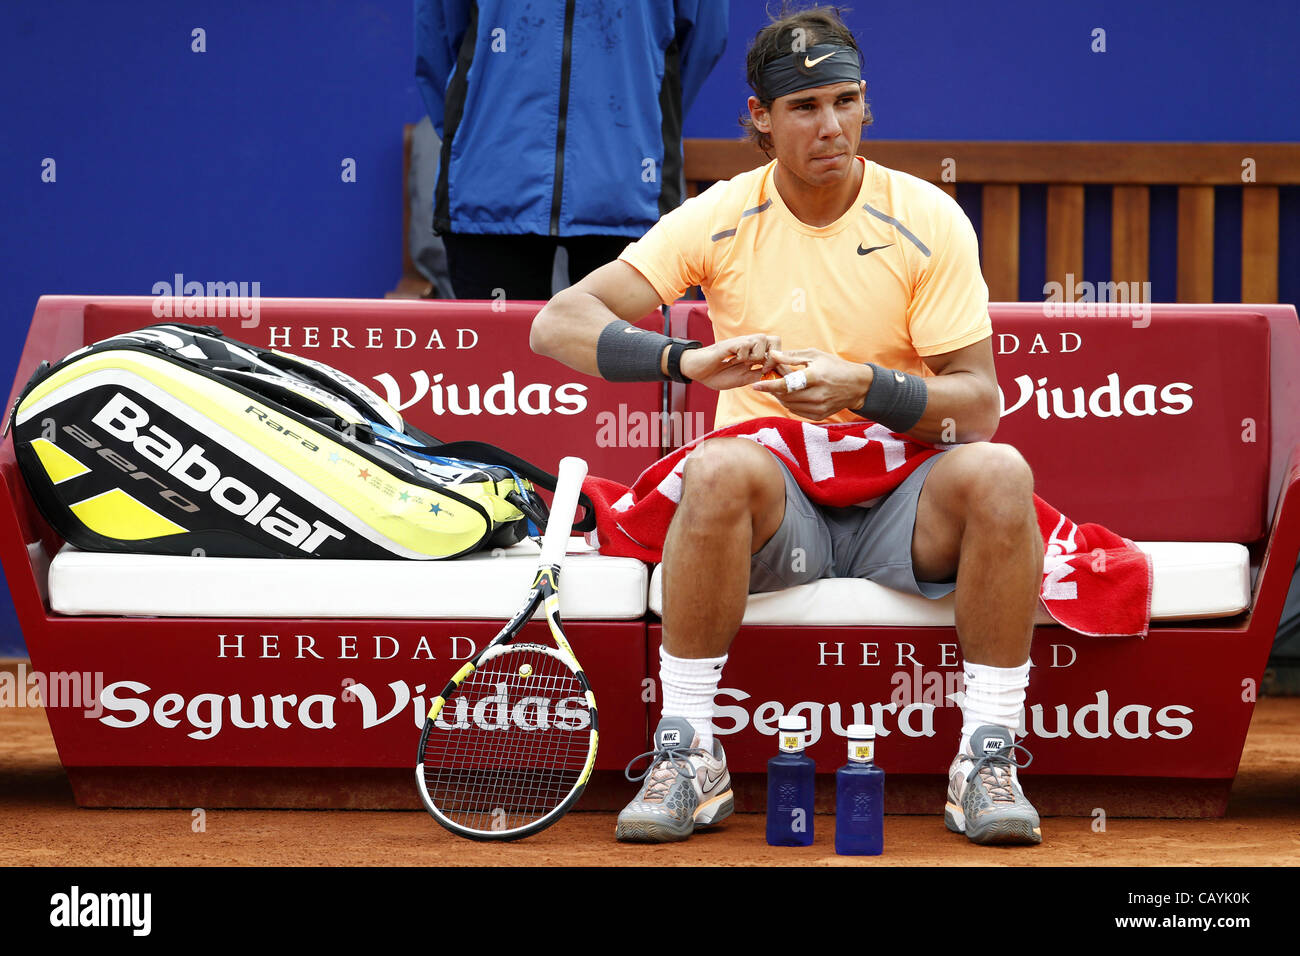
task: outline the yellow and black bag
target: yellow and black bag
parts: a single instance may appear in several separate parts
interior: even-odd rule
[[[83,550],[214,556],[441,559],[514,543],[545,522],[546,507],[534,486],[553,490],[555,477],[498,448],[479,442],[442,443],[408,424],[381,397],[348,375],[315,361],[226,339],[216,328],[166,324],[117,336],[76,351],[52,366],[44,362],[26,386],[11,415],[18,463],[41,513],[65,539]],[[595,515],[586,500],[587,513],[577,530],[589,530]]]

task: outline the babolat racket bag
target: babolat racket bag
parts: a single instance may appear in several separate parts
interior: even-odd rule
[[[413,427],[368,387],[335,369],[311,360],[226,339],[217,328],[167,324],[120,335],[78,350],[53,366],[43,363],[24,390],[11,415],[17,460],[38,508],[62,537],[82,550],[206,556],[441,559],[515,543],[546,521],[546,507],[533,485],[554,490],[554,477],[494,446],[476,442],[442,443]],[[595,515],[587,501],[587,518],[576,527],[589,531]]]

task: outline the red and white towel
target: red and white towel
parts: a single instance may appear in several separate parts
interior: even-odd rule
[[[772,416],[732,425],[703,436],[648,467],[631,486],[589,475],[583,487],[597,508],[596,540],[602,553],[634,557],[653,563],[661,562],[663,541],[681,494],[683,464],[693,449],[708,438],[741,437],[760,443],[786,463],[800,487],[815,503],[839,507],[867,502],[893,491],[918,465],[941,450],[907,438],[871,422],[820,425]],[[1146,635],[1150,616],[1152,577],[1150,558],[1130,541],[1097,524],[1077,525],[1035,495],[1035,505],[1045,553],[1041,599],[1052,619],[1075,632],[1095,636]]]

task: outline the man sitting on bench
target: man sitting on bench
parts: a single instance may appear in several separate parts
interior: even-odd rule
[[[781,461],[756,442],[733,437],[705,440],[686,460],[681,497],[663,548],[662,714],[641,791],[618,817],[617,838],[630,841],[678,841],[732,813],[733,799],[723,749],[712,733],[713,697],[750,593],[787,588],[826,577],[859,577],[934,599],[956,590],[956,620],[964,661],[963,729],[950,777],[944,822],[976,843],[1040,843],[1039,818],[1018,785],[1014,738],[1028,683],[1030,641],[1042,577],[1042,541],[1035,516],[1031,469],[1012,446],[988,443],[1000,419],[987,301],[974,230],[956,203],[935,186],[857,156],[864,125],[870,123],[856,42],[845,24],[825,8],[799,12],[762,28],[747,54],[749,134],[775,160],[715,186],[669,213],[620,256],[548,302],[532,324],[532,348],[573,368],[614,382],[673,378],[719,390],[716,427],[770,415],[826,423],[871,420],[924,442],[958,444],[918,466],[896,490],[866,507],[826,508],[811,504]],[[697,284],[703,289],[718,343],[704,348],[629,325]]]

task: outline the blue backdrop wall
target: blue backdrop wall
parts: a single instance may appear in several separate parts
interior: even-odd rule
[[[0,4],[0,85],[4,128],[0,149],[0,381],[9,382],[34,304],[43,292],[141,294],[178,273],[202,281],[259,282],[263,296],[379,296],[396,283],[401,261],[401,127],[424,114],[413,80],[411,0],[219,2],[60,0]],[[1150,2],[1006,0],[992,7],[953,0],[860,2],[846,18],[861,39],[877,138],[1079,140],[1300,141],[1300,88],[1293,51],[1300,34],[1300,4],[1287,0]],[[687,136],[731,137],[748,92],[743,81],[744,46],[766,17],[760,0],[732,0],[729,47],[685,121]],[[1295,301],[1300,270],[1300,203],[1291,189],[1284,197],[1282,298]],[[0,589],[0,656],[24,652],[6,592]],[[1172,297],[1171,266],[1155,260],[1156,298]],[[1232,298],[1231,239],[1223,250],[1223,298]],[[531,0],[535,9],[563,8],[563,0]],[[1095,29],[1105,30],[1105,53],[1093,52]],[[55,181],[42,181],[46,160],[54,160]],[[343,180],[347,160],[355,162],[355,183]],[[195,30],[202,30],[203,52],[195,52]]]
[[[1290,0],[1095,0],[1006,0],[992,5],[952,0],[849,0],[847,18],[864,52],[864,76],[876,121],[868,136],[893,139],[1123,141],[1296,141],[1300,136],[1300,76],[1293,51],[1300,40],[1300,4]],[[684,126],[687,136],[730,136],[749,91],[743,82],[746,42],[766,21],[764,0],[732,0],[730,42]],[[1105,30],[1105,53],[1093,52],[1093,30]]]

